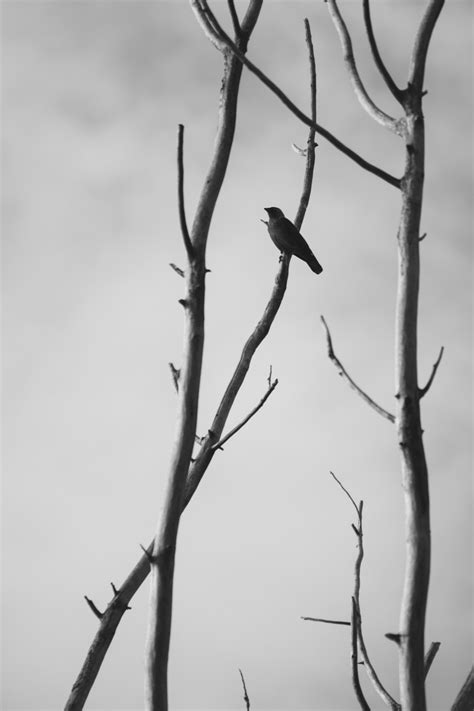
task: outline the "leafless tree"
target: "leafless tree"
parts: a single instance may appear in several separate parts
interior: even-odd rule
[[[113,587],[114,597],[103,614],[88,600],[89,605],[100,620],[100,627],[65,708],[81,710],[122,616],[131,599],[151,570],[151,607],[148,648],[147,689],[147,708],[154,711],[167,710],[167,666],[171,621],[174,558],[180,516],[195,491],[215,452],[241,425],[223,437],[223,431],[231,406],[248,370],[254,352],[268,332],[282,300],[288,276],[289,258],[283,257],[267,309],[243,349],[241,357],[207,434],[201,439],[199,452],[193,460],[204,334],[204,309],[207,235],[228,162],[234,133],[239,86],[243,65],[257,76],[309,129],[305,183],[295,224],[300,227],[309,198],[314,162],[314,135],[319,134],[361,167],[401,192],[400,220],[397,234],[399,262],[396,316],[396,411],[392,414],[380,406],[352,380],[334,352],[330,331],[324,319],[329,355],[349,384],[380,414],[394,424],[400,455],[406,517],[406,566],[399,630],[388,635],[399,648],[400,702],[395,701],[383,688],[368,658],[362,634],[359,592],[362,557],[362,501],[358,506],[346,490],[357,511],[358,521],[354,527],[359,543],[351,621],[317,620],[352,626],[352,666],[354,687],[360,708],[368,709],[358,678],[357,662],[359,650],[376,689],[389,708],[407,711],[426,711],[425,677],[439,646],[432,646],[425,658],[424,631],[430,569],[430,521],[428,473],[422,437],[420,401],[430,388],[442,356],[442,349],[424,388],[419,385],[417,366],[417,333],[420,262],[420,230],[424,177],[424,119],[422,110],[425,68],[430,40],[445,0],[428,0],[413,46],[406,87],[398,88],[381,57],[372,26],[369,0],[362,0],[366,30],[375,65],[401,109],[402,117],[392,117],[379,108],[368,93],[357,69],[350,34],[335,0],[327,0],[327,6],[341,42],[344,59],[357,99],[371,117],[402,140],[406,166],[400,179],[372,164],[342,142],[316,121],[314,60],[308,25],[306,29],[312,68],[312,110],[308,116],[248,58],[245,52],[264,0],[250,0],[244,19],[239,20],[233,0],[227,0],[233,27],[233,38],[223,29],[206,0],[191,0],[192,8],[205,33],[224,58],[224,70],[215,153],[205,181],[191,230],[187,226],[184,207],[183,172],[183,126],[178,133],[178,199],[181,229],[187,257],[186,269],[171,266],[185,279],[185,295],[181,302],[184,310],[185,330],[183,362],[179,371],[172,366],[173,379],[178,391],[178,411],[176,437],[156,534],[136,566],[119,589]],[[472,707],[474,694],[471,672],[452,707],[453,711]],[[267,392],[250,416],[258,410],[277,384],[269,376]]]

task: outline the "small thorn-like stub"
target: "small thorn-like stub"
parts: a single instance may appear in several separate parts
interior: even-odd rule
[[[143,552],[146,556],[150,564],[151,565],[155,563],[155,557],[141,544],[139,544]]]
[[[419,238],[419,242],[423,241],[426,238],[427,234],[426,232],[422,234]]]
[[[260,218],[260,220],[263,224],[268,225],[268,221],[266,221]]]
[[[84,596],[84,597],[89,607],[92,611],[95,616],[100,620],[104,617],[104,613],[100,612],[92,600],[90,599],[85,595]]]
[[[185,276],[185,272],[175,264],[173,263],[169,263],[169,265],[179,276],[183,277]]]
[[[206,268],[205,271],[205,273],[211,273],[212,270],[208,268]]]
[[[176,390],[178,393],[179,387],[180,369],[175,368],[174,364],[171,362],[169,362],[169,366],[171,371],[173,382]]]
[[[184,307],[182,308],[187,308],[188,306],[188,301],[185,299],[180,299],[179,298],[178,303]]]
[[[116,587],[112,581],[110,584],[112,588],[114,594],[116,597],[119,593],[119,591]]]
[[[360,537],[360,532],[358,528],[353,524],[351,524],[351,526],[357,537]]]
[[[428,94],[428,90],[423,90],[421,94],[422,97],[426,96]]]

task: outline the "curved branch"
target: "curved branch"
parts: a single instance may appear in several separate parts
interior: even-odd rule
[[[409,83],[417,93],[421,93],[423,89],[423,85],[427,54],[432,34],[438,18],[444,4],[444,0],[430,0],[420,25],[416,36],[412,53],[409,75]]]
[[[346,25],[339,10],[336,0],[327,0],[328,9],[339,36],[343,52],[343,59],[357,98],[364,109],[371,117],[383,126],[400,136],[404,138],[405,132],[405,119],[396,120],[378,108],[368,94],[360,77],[354,57],[351,38]]]
[[[425,656],[425,678],[427,676],[435,657],[439,650],[441,643],[439,642],[432,642],[428,651]]]
[[[373,29],[371,17],[369,0],[363,0],[363,6],[364,20],[370,47],[375,64],[390,91],[396,100],[400,103],[402,103],[403,92],[399,89],[386,67],[379,52]]]
[[[371,407],[379,414],[386,419],[393,423],[395,422],[395,418],[393,414],[390,413],[381,407],[360,388],[351,378],[340,361],[334,353],[330,331],[324,318],[321,314],[321,320],[326,331],[328,353],[328,357],[332,360],[338,370],[339,374],[346,379],[352,389]]]
[[[178,205],[181,231],[189,261],[194,257],[194,250],[191,241],[186,221],[184,199],[184,176],[183,153],[183,142],[184,126],[179,123],[178,130],[178,146],[177,151],[178,173]]]
[[[339,140],[329,131],[319,124],[313,124],[313,121],[290,100],[283,91],[243,54],[237,46],[225,32],[221,27],[221,39],[236,57],[278,97],[286,107],[306,125],[310,127],[314,125],[317,133],[323,137],[336,148],[364,169],[370,172],[396,188],[400,189],[401,185],[401,181],[390,174],[367,161]],[[203,4],[210,11],[205,0],[201,0]],[[192,0],[194,4],[197,0]]]

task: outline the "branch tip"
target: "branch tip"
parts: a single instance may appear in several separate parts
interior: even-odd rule
[[[85,595],[84,596],[84,597],[89,607],[95,616],[100,620],[104,617],[104,613],[100,612],[92,600]]]

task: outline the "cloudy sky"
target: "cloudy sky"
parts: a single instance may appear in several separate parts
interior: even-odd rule
[[[167,265],[185,263],[176,210],[176,128],[185,123],[186,202],[191,219],[212,151],[222,63],[184,1],[3,1],[3,98],[4,372],[3,709],[62,709],[98,624],[82,598],[88,594],[102,610],[110,598],[110,580],[120,586],[154,531],[173,436],[175,397],[167,363],[180,364],[182,281]],[[397,653],[383,633],[397,630],[404,561],[403,501],[394,427],[371,411],[341,380],[327,357],[319,316],[326,315],[337,353],[355,379],[386,409],[394,409],[393,335],[397,262],[396,235],[400,196],[395,189],[363,171],[320,139],[312,200],[302,230],[325,269],[320,278],[293,259],[286,297],[272,331],[257,354],[228,424],[236,424],[263,396],[270,363],[280,384],[261,412],[215,458],[181,524],[178,549],[170,675],[171,706],[177,709],[242,708],[239,667],[244,671],[253,708],[353,709],[348,628],[302,622],[300,615],[341,618],[349,616],[355,546],[351,506],[328,475],[332,469],[365,507],[365,555],[361,598],[368,649],[383,681],[397,695]],[[445,709],[455,697],[471,662],[472,581],[471,396],[472,9],[468,0],[448,1],[433,37],[426,78],[427,162],[423,227],[419,354],[420,383],[426,380],[442,344],[446,352],[433,387],[423,403],[425,442],[431,477],[433,560],[426,640],[442,642],[427,685],[432,710]],[[290,144],[305,145],[306,129],[256,79],[244,72],[234,151],[209,238],[205,360],[198,428],[205,433],[244,344],[268,301],[279,257],[261,222],[264,206],[277,205],[293,217],[299,200],[304,164]],[[323,2],[265,2],[248,54],[303,108],[308,107],[308,70],[302,18],[311,20],[317,56],[319,121],[369,160],[400,176],[403,162],[402,142],[372,122],[360,108],[345,76],[337,37]],[[123,621],[89,699],[89,709],[139,709],[143,703],[143,665],[148,596],[146,583]],[[414,33],[425,2],[374,2],[374,21],[386,63],[403,86]],[[390,113],[399,113],[370,60],[357,1],[340,3],[351,29],[362,73],[375,100]],[[213,4],[226,23],[226,3]],[[370,704],[378,703],[366,684]]]

